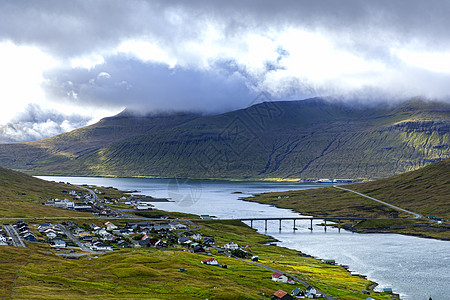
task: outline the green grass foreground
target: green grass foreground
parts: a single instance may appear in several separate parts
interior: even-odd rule
[[[125,249],[98,256],[84,256],[78,259],[67,259],[51,254],[47,245],[29,243],[30,249],[0,246],[0,298],[23,299],[248,299],[261,299],[268,298],[278,289],[290,291],[296,286],[272,282],[271,277],[272,271],[212,251],[215,258],[222,264],[226,264],[228,268],[203,265],[199,261],[206,259],[208,255],[188,253],[182,248],[159,250],[153,248]],[[360,292],[368,287],[372,282],[350,274],[342,267],[323,264],[319,260],[303,256],[300,252],[279,247],[260,244],[268,239],[239,221],[209,221],[200,223],[202,235],[215,236],[217,245],[222,245],[232,240],[243,246],[250,246],[252,253],[260,257],[260,262],[298,277],[317,287],[323,291],[340,299],[364,299],[368,297]],[[391,299],[391,294],[371,292],[373,299]],[[180,268],[185,268],[185,273],[180,272]]]

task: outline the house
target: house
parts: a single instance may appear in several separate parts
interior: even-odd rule
[[[287,283],[289,279],[288,278],[286,275],[276,272],[272,274],[272,280],[276,282],[278,282]]]
[[[203,243],[207,245],[210,245],[215,243],[215,239],[213,238],[204,238]]]
[[[301,289],[297,287],[297,288],[294,289],[291,293],[292,296],[296,297],[300,297],[305,296],[305,292]]]
[[[52,247],[65,248],[66,248],[66,242],[61,239],[54,239],[49,242],[49,243]]]
[[[143,211],[148,210],[152,210],[152,207],[147,204],[143,204],[139,203],[136,207],[137,210]]]
[[[105,236],[110,233],[104,228],[101,228],[101,229],[97,231],[97,234],[103,237],[104,236]]]
[[[167,241],[160,240],[156,242],[155,245],[156,248],[167,248],[168,244],[167,245]]]
[[[91,250],[100,251],[111,251],[112,249],[112,247],[107,244],[100,242],[96,242],[91,247],[90,246]]]
[[[89,226],[92,230],[96,231],[100,229],[101,229],[101,227],[97,225],[92,223],[92,224],[89,225]]]
[[[191,243],[190,237],[180,236],[178,239],[178,244],[187,244]]]
[[[193,234],[191,238],[194,240],[195,240],[199,241],[203,239],[202,238],[201,234],[197,233]]]
[[[176,222],[170,222],[169,225],[170,225],[172,230],[182,229],[181,230],[187,229],[187,226],[183,224]]]
[[[129,235],[133,233],[133,230],[131,229],[121,229],[120,232],[120,234],[127,235]]]
[[[311,295],[313,296],[317,294],[317,292],[316,288],[315,288],[312,286],[308,286],[305,291],[306,295],[309,296],[307,295]]]
[[[278,291],[274,293],[271,297],[272,300],[293,300],[293,297],[286,292],[282,290],[278,290]]]
[[[46,236],[50,239],[53,239],[57,237],[57,235],[55,231],[51,230],[50,230],[46,232]]]
[[[24,236],[23,238],[27,241],[32,242],[36,242],[37,240],[35,236],[31,233],[29,233],[25,235]]]
[[[214,258],[211,258],[201,261],[202,264],[213,265],[217,266],[219,265],[218,261]]]
[[[192,253],[204,253],[205,251],[203,247],[201,247],[203,246],[198,244],[194,246],[190,249],[191,254]]]
[[[232,242],[230,242],[225,245],[224,244],[224,248],[227,250],[231,250],[230,251],[239,249],[239,245],[231,241]]]

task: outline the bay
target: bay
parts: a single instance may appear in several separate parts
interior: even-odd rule
[[[309,230],[310,225],[309,221],[296,221],[297,230],[293,231],[293,221],[282,221],[282,231],[278,231],[279,225],[278,221],[269,221],[268,232],[264,232],[264,221],[254,221],[252,226],[260,232],[271,236],[280,241],[279,245],[298,250],[318,258],[333,259],[338,263],[348,265],[352,271],[366,275],[368,279],[379,283],[378,290],[389,287],[403,299],[420,300],[435,299],[450,300],[450,242],[392,234],[356,234],[343,230],[339,231],[335,228],[327,227],[326,231],[319,225],[320,221],[314,222],[313,231]],[[279,182],[223,181],[178,179],[113,178],[91,177],[65,177],[37,176],[42,179],[100,186],[112,186],[122,190],[136,190],[140,194],[161,198],[170,198],[171,202],[159,202],[153,203],[158,209],[198,214],[206,214],[221,218],[293,217],[301,215],[291,210],[277,208],[267,205],[243,201],[238,198],[265,192],[308,189],[325,186],[324,184]]]

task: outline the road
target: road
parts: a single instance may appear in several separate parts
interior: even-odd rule
[[[13,225],[4,225],[4,228],[7,233],[12,239],[13,246],[18,247],[27,247],[25,243],[23,241],[20,236],[17,232]]]
[[[361,196],[377,202],[403,212],[410,214],[414,216],[414,218],[422,218],[423,216],[417,213],[409,211],[399,207],[393,205],[388,203],[374,198],[358,192],[345,188],[338,186],[334,186],[335,188],[343,190],[354,193]]]
[[[89,253],[90,254],[102,254],[105,252],[97,252],[92,250],[76,237],[73,235],[71,231],[67,229],[64,225],[60,224],[57,224],[57,225],[64,233],[70,240],[79,246],[81,250]]]
[[[137,218],[136,216],[128,214],[126,214],[118,210],[112,208],[105,204],[100,202],[98,199],[98,197],[94,191],[90,189],[83,186],[73,185],[75,186],[82,189],[87,190],[92,196],[94,201],[98,206],[112,211],[119,217],[119,216],[125,218]]]

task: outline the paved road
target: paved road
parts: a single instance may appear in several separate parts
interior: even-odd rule
[[[83,186],[73,185],[75,186],[82,189],[87,190],[92,196],[95,203],[99,206],[105,209],[108,209],[114,212],[118,216],[125,218],[138,218],[136,216],[124,213],[123,212],[112,208],[105,204],[100,202],[98,199],[98,197],[94,191],[90,189]]]
[[[5,229],[7,233],[12,239],[13,246],[20,247],[26,247],[25,243],[23,241],[20,236],[17,232],[13,225],[4,225],[4,229]]]
[[[335,188],[343,190],[354,193],[369,199],[380,203],[384,205],[386,205],[390,207],[404,212],[412,215],[416,218],[422,218],[423,216],[417,213],[409,211],[393,205],[380,200],[374,198],[358,192],[345,188],[338,186],[334,186]]]
[[[91,254],[103,254],[103,252],[97,252],[92,250],[76,237],[63,225],[61,224],[57,224],[57,225],[64,233],[67,237],[80,247],[81,250],[87,252]]]

